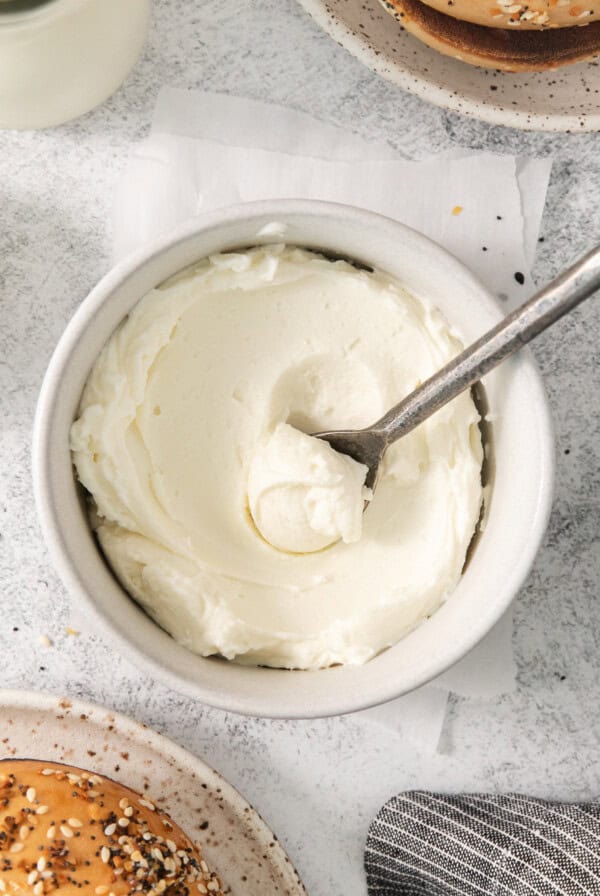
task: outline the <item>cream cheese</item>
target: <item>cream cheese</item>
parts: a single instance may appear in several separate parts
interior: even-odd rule
[[[306,553],[320,550],[341,539],[346,543],[360,541],[364,503],[371,497],[371,491],[364,486],[368,468],[346,455],[336,452],[328,443],[301,432],[288,424],[279,423],[258,449],[250,465],[248,481],[248,495],[250,511],[259,532],[268,543],[284,551]]]
[[[477,412],[469,394],[464,394],[389,449],[375,496],[363,516],[364,468],[306,434],[320,430],[359,428],[371,423],[456,354],[462,346],[439,312],[406,292],[391,278],[294,248],[273,246],[208,258],[146,295],[110,339],[92,370],[70,436],[77,475],[93,497],[93,519],[101,546],[124,587],[162,627],[188,648],[203,655],[219,654],[242,663],[312,669],[338,663],[362,663],[398,640],[438,607],[457,585],[480,511],[482,451]]]

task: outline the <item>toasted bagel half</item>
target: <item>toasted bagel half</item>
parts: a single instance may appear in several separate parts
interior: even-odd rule
[[[590,59],[600,54],[600,21],[591,22],[584,26],[558,27],[535,30],[515,27],[507,28],[489,27],[461,20],[441,12],[421,0],[381,0],[382,4],[401,24],[407,31],[438,52],[476,66],[511,72],[542,71]]]

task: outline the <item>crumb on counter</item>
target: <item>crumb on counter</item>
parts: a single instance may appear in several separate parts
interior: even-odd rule
[[[463,210],[464,210],[462,206],[458,205],[456,205],[452,210],[452,214],[453,216],[457,216],[461,214]]]
[[[38,639],[39,643],[43,646],[48,648],[53,646],[53,642],[47,634],[41,634]]]

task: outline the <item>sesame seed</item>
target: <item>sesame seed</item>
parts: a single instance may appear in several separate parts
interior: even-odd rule
[[[33,892],[34,896],[42,896],[44,887],[44,885],[43,881],[38,881],[34,886],[33,888]]]
[[[134,811],[132,807],[128,805],[128,807],[124,809],[124,816],[128,818],[132,818]]]
[[[140,799],[139,802],[142,806],[150,810],[151,811],[155,811],[155,806],[150,802],[144,799]]]
[[[201,860],[200,862],[200,866],[203,872],[208,873],[209,869],[208,870],[208,866],[204,860]]]
[[[36,792],[35,788],[31,787],[30,786],[26,792],[26,798],[28,802],[32,803],[35,801],[36,797]]]
[[[50,768],[44,768],[40,773],[44,776],[48,776],[53,775],[55,774],[55,770]]]
[[[68,773],[67,776],[68,779],[71,783],[78,784],[81,782],[81,776],[77,774],[72,773]]]
[[[118,820],[118,824],[119,826],[124,828],[128,826],[129,824],[129,819],[124,817],[123,817]]]
[[[30,831],[28,826],[23,824],[20,828],[19,833],[20,840],[24,841],[29,835]]]
[[[14,842],[10,848],[10,852],[12,853],[16,853],[22,851],[25,845],[21,842]]]
[[[103,894],[105,894],[109,892],[109,887],[106,885],[100,885],[95,888],[95,893],[99,896],[103,896]]]
[[[46,814],[49,810],[49,807],[46,805],[40,805],[36,810],[36,814],[38,815],[42,815]]]
[[[116,825],[117,824],[113,823],[109,825],[104,829],[104,834],[108,837],[112,836],[116,831]]]
[[[0,892],[5,892],[6,890],[6,885],[4,881],[5,880],[0,880]]]
[[[46,835],[48,839],[54,839],[54,838],[56,834],[56,829],[54,825],[53,825],[49,827],[49,828]]]
[[[68,821],[69,826],[73,828],[81,828],[83,825],[81,821],[79,819],[75,818],[69,818]]]
[[[110,851],[106,846],[103,846],[101,850],[100,855],[102,862],[106,864],[109,862],[111,856]]]
[[[27,882],[29,886],[33,885],[36,881],[38,876],[38,871],[34,869],[29,874],[27,878]]]
[[[44,857],[40,857],[40,858],[37,863],[37,868],[39,872],[43,872],[45,870],[46,866],[46,860]]]
[[[60,827],[60,831],[63,836],[68,839],[73,837],[73,832],[71,828],[66,825],[61,825]]]
[[[170,851],[170,852],[174,853],[178,850],[177,849],[176,845],[172,840],[168,839],[166,841],[166,845]]]

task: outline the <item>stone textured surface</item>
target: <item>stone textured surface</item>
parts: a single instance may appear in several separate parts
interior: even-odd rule
[[[381,803],[400,788],[521,789],[541,796],[589,798],[600,795],[599,739],[600,733],[600,412],[600,300],[591,301],[539,341],[534,349],[543,371],[554,412],[558,464],[555,506],[546,540],[527,584],[516,602],[515,641],[519,673],[518,693],[491,703],[457,700],[452,705],[438,756],[420,756],[398,734],[351,717],[302,723],[248,720],[211,710],[176,696],[143,675],[94,635],[68,636],[65,629],[72,617],[64,591],[49,563],[36,520],[30,476],[30,433],[37,394],[50,353],[70,315],[109,264],[111,196],[130,144],[145,135],[159,86],[166,84],[232,92],[288,104],[378,140],[388,140],[409,158],[459,145],[502,152],[552,155],[555,161],[536,273],[541,282],[600,237],[600,161],[597,135],[541,136],[492,127],[436,109],[380,80],[326,37],[292,0],[201,0],[158,0],[145,55],[123,88],[106,105],[76,122],[42,133],[0,133],[0,552],[2,685],[62,692],[111,705],[157,728],[205,758],[240,788],[277,831],[301,871],[311,896],[365,892],[362,850],[368,822]],[[44,632],[54,640],[50,648],[38,642]]]

